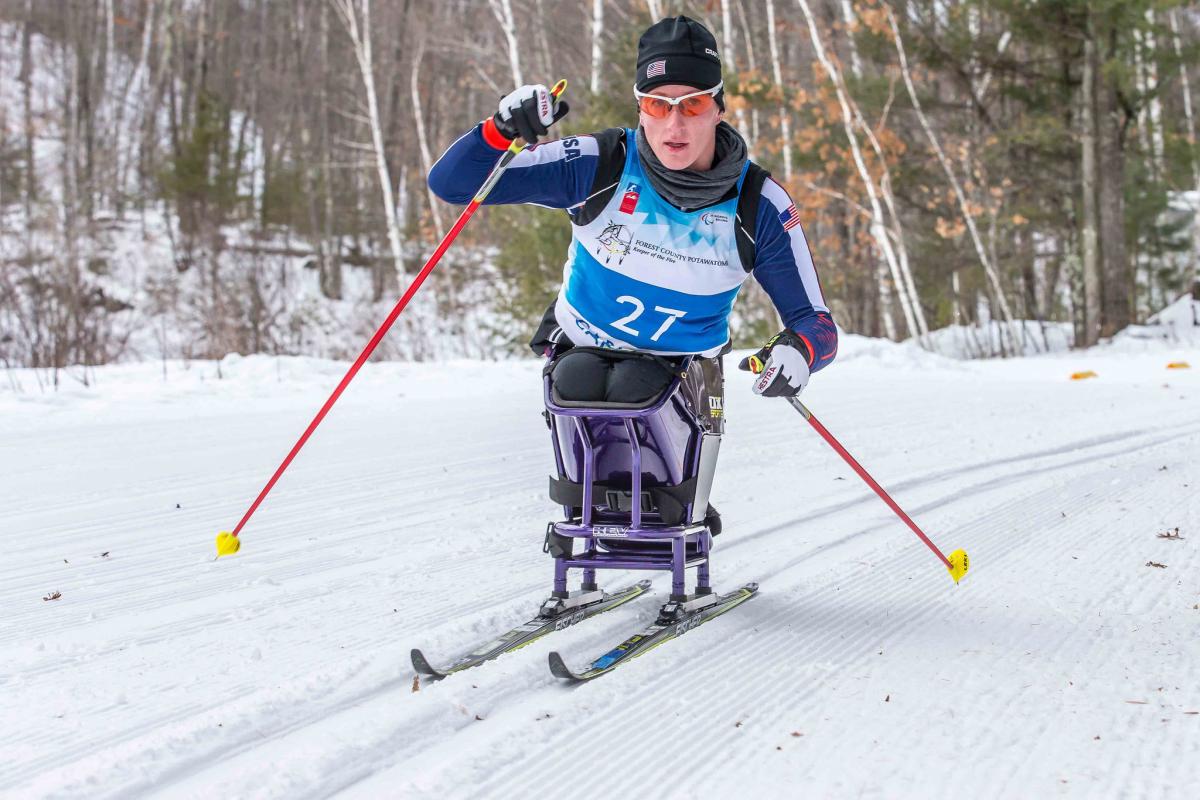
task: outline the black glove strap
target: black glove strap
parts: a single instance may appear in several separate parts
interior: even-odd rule
[[[765,363],[770,357],[772,349],[781,344],[793,347],[801,353],[807,363],[811,365],[813,361],[813,353],[803,339],[789,329],[785,329],[774,336],[758,351],[754,355],[760,362]],[[751,371],[750,362],[750,356],[741,360],[738,366],[742,371]]]
[[[805,341],[789,329],[783,329],[774,339],[770,346],[767,350],[768,354],[770,349],[780,344],[784,344],[792,347],[797,350],[803,355],[806,362],[811,364],[813,360],[813,355]]]
[[[503,120],[498,111],[493,118],[497,130],[508,139],[520,138],[528,144],[537,144],[539,137],[548,134],[548,126],[542,124],[537,109],[538,99],[536,95],[524,99],[519,106],[511,110],[511,119]],[[554,106],[552,124],[562,118],[570,110],[566,102],[558,102]]]

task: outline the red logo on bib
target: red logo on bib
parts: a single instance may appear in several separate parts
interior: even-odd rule
[[[619,209],[621,213],[630,214],[635,210],[640,194],[640,190],[638,184],[630,184],[624,194]]]

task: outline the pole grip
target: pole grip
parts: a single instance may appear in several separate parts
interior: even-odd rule
[[[473,198],[474,203],[482,204],[487,196],[493,189],[505,170],[514,158],[532,144],[516,138],[510,144]],[[567,78],[559,80],[549,92],[557,100],[563,93],[567,86]]]

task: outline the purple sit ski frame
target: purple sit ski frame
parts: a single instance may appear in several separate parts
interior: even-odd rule
[[[688,389],[678,375],[652,405],[639,409],[563,406],[554,401],[550,376],[544,377],[544,395],[559,476],[582,484],[583,500],[579,519],[572,519],[573,507],[564,506],[565,521],[552,523],[551,530],[559,536],[584,539],[585,552],[555,559],[554,593],[558,597],[566,597],[568,570],[583,569],[583,589],[596,589],[595,574],[598,569],[660,570],[672,572],[672,599],[684,599],[686,569],[697,567],[696,594],[711,594],[709,567],[712,537],[704,522],[692,523],[695,501],[686,504],[682,524],[672,525],[644,517],[641,500],[645,478],[649,478],[652,486],[677,486],[699,474],[701,444],[705,431],[682,395]],[[610,482],[618,475],[631,483],[630,511],[596,509],[593,495],[593,484]],[[620,552],[604,552],[607,543],[621,540],[670,542],[670,549],[647,547],[644,553],[615,547]]]

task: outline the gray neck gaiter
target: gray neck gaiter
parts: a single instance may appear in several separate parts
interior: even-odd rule
[[[684,211],[705,207],[719,201],[739,179],[747,159],[747,147],[743,137],[730,125],[723,121],[717,125],[715,154],[712,169],[705,171],[685,170],[672,170],[664,166],[654,153],[640,126],[637,132],[636,141],[638,154],[652,186],[668,202]]]

